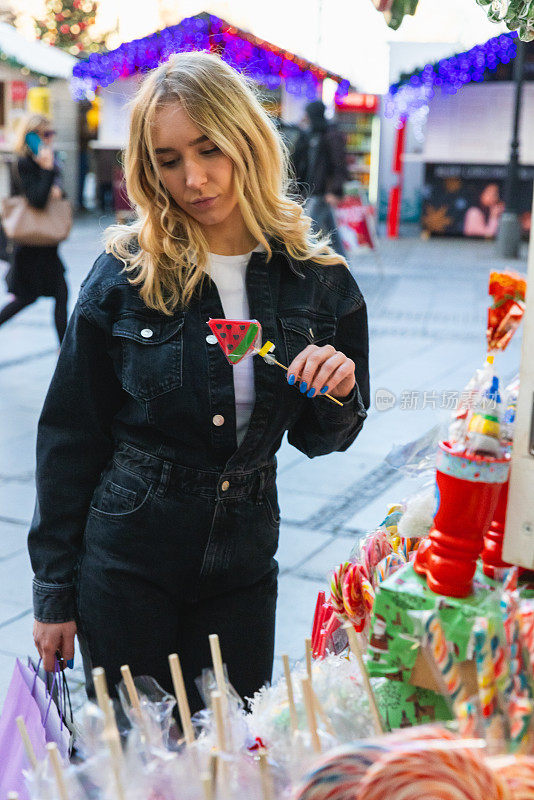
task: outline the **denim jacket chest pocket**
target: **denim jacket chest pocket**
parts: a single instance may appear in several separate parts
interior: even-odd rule
[[[137,399],[144,401],[149,400],[182,386],[183,335],[184,315],[182,314],[170,320],[156,320],[136,315],[123,316],[113,324],[112,333],[114,342],[119,343],[121,361],[120,376],[123,389]]]
[[[299,353],[311,344],[322,346],[329,344],[333,344],[337,326],[336,316],[319,314],[312,311],[304,310],[288,312],[278,318],[282,329],[288,366]]]

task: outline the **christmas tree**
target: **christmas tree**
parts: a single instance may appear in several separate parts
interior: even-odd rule
[[[105,49],[105,35],[95,33],[94,25],[97,8],[97,3],[92,0],[46,0],[46,11],[44,19],[35,20],[37,36],[44,42],[62,49],[73,55],[83,57],[94,52],[99,52]]]

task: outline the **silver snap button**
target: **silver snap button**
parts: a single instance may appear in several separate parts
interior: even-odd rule
[[[217,414],[213,417],[212,421],[214,425],[219,427],[223,425],[225,421],[223,416],[219,414]]]
[[[141,336],[144,338],[149,338],[153,336],[153,331],[150,329],[146,328],[141,330]]]
[[[217,344],[217,338],[215,335],[211,334],[207,336],[206,337],[206,342],[210,344]]]
[[[221,487],[221,491],[226,492],[229,488],[230,484],[229,481],[226,480],[222,482]]]

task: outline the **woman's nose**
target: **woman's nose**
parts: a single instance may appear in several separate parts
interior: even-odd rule
[[[202,187],[207,181],[206,175],[204,170],[197,165],[191,165],[186,168],[186,185],[188,188],[195,189]]]

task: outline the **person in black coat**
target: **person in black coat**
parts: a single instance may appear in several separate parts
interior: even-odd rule
[[[55,298],[54,321],[60,344],[66,331],[68,290],[64,275],[64,266],[58,254],[58,246],[32,246],[14,244],[11,265],[6,278],[8,291],[15,296],[0,311],[0,326],[42,296]],[[15,149],[18,158],[12,173],[12,193],[25,196],[32,207],[43,209],[49,199],[59,199],[64,196],[59,166],[52,149],[54,132],[48,119],[42,115],[30,114],[22,121]],[[38,134],[40,141],[38,153],[34,154],[28,144],[28,134]]]
[[[342,241],[337,229],[333,210],[344,195],[344,183],[349,179],[346,163],[344,136],[333,122],[328,122],[325,116],[325,105],[321,100],[315,100],[306,105],[307,130],[302,131],[296,143],[292,159],[299,191],[306,200],[306,211],[314,221],[316,228],[331,236],[332,245],[339,254],[346,257]]]

